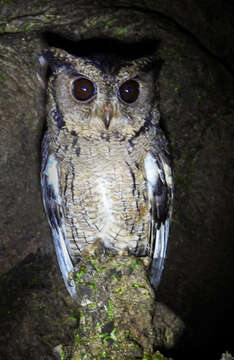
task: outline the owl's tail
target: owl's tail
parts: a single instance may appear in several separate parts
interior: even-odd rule
[[[170,226],[170,220],[168,217],[163,224],[162,222],[161,225],[159,229],[157,229],[155,247],[152,262],[151,260],[150,275],[150,281],[155,290],[157,289],[160,282],[164,267],[164,265],[166,257],[167,246],[169,234]]]

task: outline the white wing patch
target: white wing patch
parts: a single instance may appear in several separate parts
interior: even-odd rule
[[[149,204],[149,209],[151,216],[151,220],[149,225],[150,229],[150,237],[149,241],[150,245],[150,254],[152,258],[150,273],[150,280],[155,289],[158,287],[160,281],[164,266],[166,255],[170,224],[170,216],[168,208],[169,198],[172,188],[172,179],[170,167],[160,158],[157,159],[152,156],[152,154],[148,153],[144,162],[147,184]]]
[[[45,137],[43,144],[42,155],[43,157],[41,175],[41,180],[43,199],[44,206],[47,214],[49,223],[52,233],[54,243],[56,251],[57,258],[62,275],[67,289],[72,298],[76,300],[77,296],[74,281],[70,278],[74,268],[66,245],[66,237],[64,220],[63,207],[60,186],[60,180],[58,163],[54,155],[48,155],[48,150]]]
[[[149,195],[149,199],[152,200],[153,196],[153,190],[156,184],[156,183],[158,176],[158,168],[156,164],[156,162],[152,155],[149,153],[148,153],[144,161],[146,175],[148,191]]]
[[[60,197],[59,190],[59,183],[57,166],[58,164],[56,159],[54,155],[50,155],[48,158],[47,165],[46,164],[45,174],[47,177],[48,185],[51,185],[54,191],[54,193],[56,197]]]

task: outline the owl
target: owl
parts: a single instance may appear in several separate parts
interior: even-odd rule
[[[43,53],[42,58],[52,68],[48,84],[47,119],[47,129],[42,144],[41,180],[43,201],[52,233],[58,261],[67,290],[75,300],[77,296],[76,289],[70,278],[75,266],[84,256],[91,255],[99,248],[121,256],[132,254],[149,260],[149,274],[151,283],[156,290],[159,283],[164,266],[171,219],[173,190],[173,183],[169,157],[168,144],[164,134],[159,125],[159,94],[154,57],[135,58],[119,57],[109,54],[97,54],[87,57],[72,55],[61,49],[51,48]]]

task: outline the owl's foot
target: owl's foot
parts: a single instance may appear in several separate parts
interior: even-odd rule
[[[68,273],[68,278],[67,283],[70,287],[74,287],[75,286],[74,275],[76,273],[77,269],[76,268],[72,268],[74,269]]]

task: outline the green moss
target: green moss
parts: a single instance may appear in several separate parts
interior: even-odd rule
[[[135,260],[130,264],[128,268],[131,270],[132,268],[132,270],[136,270],[136,272],[139,268],[139,264],[140,260],[136,258],[137,259],[133,259]]]
[[[133,283],[132,286],[133,287],[137,288],[141,288],[145,289],[145,286],[142,285],[137,283]]]
[[[64,350],[62,349],[60,356],[60,360],[66,360],[66,356]]]
[[[116,333],[116,329],[113,329],[111,333],[110,334],[106,333],[102,333],[98,336],[102,339],[103,344],[108,345],[107,342],[109,340],[117,341],[115,340],[117,340]]]
[[[145,354],[143,358],[141,359],[144,360],[172,360],[171,358],[167,358],[162,355],[158,350],[155,354]]]
[[[95,269],[97,269],[97,271],[102,271],[106,270],[106,267],[104,266],[99,266]]]
[[[86,271],[86,267],[87,266],[83,265],[81,266],[80,266],[78,271],[74,274],[73,273],[73,278],[77,285],[78,283],[79,285],[81,278],[82,280],[82,278]]]
[[[36,10],[37,9],[42,8],[49,3],[49,0],[38,0],[38,4],[35,5]]]
[[[171,358],[167,358],[162,355],[158,350],[152,357],[151,359],[154,360],[173,360]]]
[[[94,303],[90,303],[89,306],[91,309],[95,309],[97,307],[96,303],[92,302]]]
[[[66,318],[65,321],[68,326],[72,327],[76,327],[77,323],[77,318],[73,316],[70,316]]]
[[[25,23],[23,27],[22,26],[22,31],[23,31],[27,32],[31,30],[31,29],[35,24],[39,24],[43,23],[39,20],[35,19],[33,20],[28,21],[30,22]]]
[[[114,23],[116,23],[117,19],[116,18],[112,18],[114,19],[110,19],[105,25],[106,30],[107,29],[111,28]]]
[[[6,81],[6,77],[4,75],[0,74],[0,80],[1,82],[5,82]]]
[[[109,302],[108,306],[104,305],[104,308],[108,315],[108,319],[106,320],[112,320],[114,317],[114,310],[115,308],[112,302],[113,301],[109,301]]]
[[[111,268],[115,269],[119,268],[123,265],[121,264],[117,264],[115,265]]]
[[[1,23],[0,24],[0,34],[5,33],[7,28],[8,24],[7,22],[3,22]]]
[[[78,284],[81,285],[85,285],[89,286],[96,292],[97,291],[97,287],[95,281],[92,282],[88,281],[83,281],[82,283],[82,281]]]
[[[121,28],[116,31],[116,35],[117,37],[121,37],[126,34],[128,30],[128,26]]]
[[[121,278],[115,274],[113,274],[112,277],[113,278],[117,280],[118,281],[120,281]]]
[[[120,289],[116,289],[115,292],[117,294],[121,294],[123,290],[122,288],[118,288]]]
[[[8,4],[12,2],[14,0],[0,0],[0,5]]]

